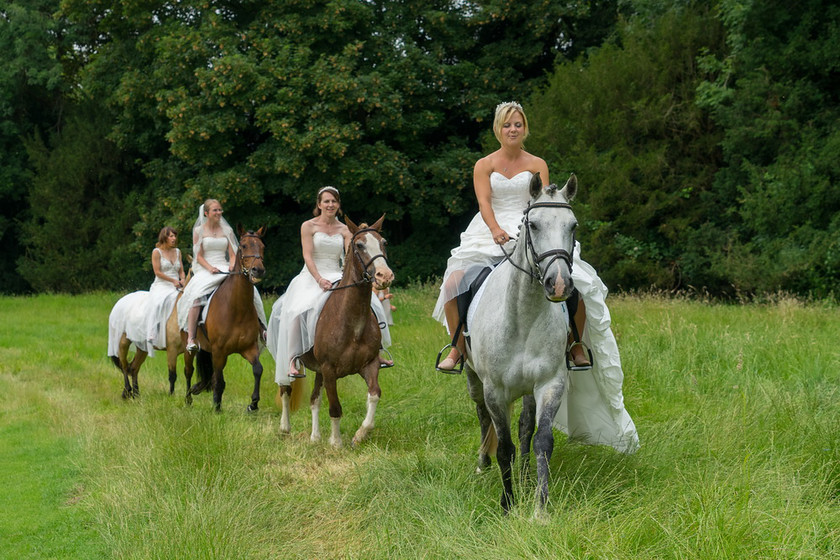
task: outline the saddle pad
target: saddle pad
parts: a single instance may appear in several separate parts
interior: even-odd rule
[[[475,295],[470,305],[467,317],[467,329],[472,324],[476,308],[482,298],[487,285],[492,277],[498,271],[500,267],[496,267],[481,285]],[[565,301],[559,303],[562,307],[562,312],[566,315],[567,324],[569,320],[568,309]],[[465,331],[464,336],[468,337],[469,333]]]

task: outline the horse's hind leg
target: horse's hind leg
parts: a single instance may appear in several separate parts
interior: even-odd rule
[[[329,441],[332,446],[338,448],[342,446],[340,431],[340,421],[343,413],[337,391],[336,379],[335,375],[330,375],[324,374],[324,387],[326,391],[329,407],[329,414],[331,422],[331,435]]]
[[[216,412],[221,412],[222,398],[226,385],[223,372],[227,360],[227,356],[223,356],[221,352],[216,352],[213,356],[213,379],[212,383],[213,389],[213,407]],[[221,356],[218,358],[215,356]]]
[[[520,474],[523,478],[528,475],[531,446],[532,436],[533,438],[536,422],[536,401],[533,395],[525,395],[522,401],[522,410],[519,421],[519,430],[520,452],[521,457]]]
[[[186,389],[185,402],[188,406],[192,404],[192,388],[191,381],[194,370],[193,354],[189,352],[184,352],[184,372]]]
[[[483,385],[474,371],[467,365],[465,371],[467,375],[468,389],[470,396],[475,403],[477,415],[480,427],[481,443],[480,442],[477,470],[478,473],[491,466],[491,455],[496,447],[497,441],[494,430],[492,426],[492,421],[484,401]]]
[[[316,372],[313,388],[310,400],[310,406],[312,422],[310,441],[314,443],[320,441],[321,437],[319,421],[319,415],[322,398],[322,391],[323,377],[320,373]]]
[[[366,416],[360,427],[355,434],[352,441],[353,445],[355,445],[366,439],[375,424],[374,419],[377,406],[381,396],[381,389],[378,382],[379,366],[378,356],[375,361],[365,367],[365,371],[362,376],[366,381],[368,385],[367,410]]]
[[[139,371],[147,356],[147,352],[137,349],[134,357],[129,367],[129,372],[132,382],[131,397],[135,398],[140,396],[139,381]]]
[[[174,342],[173,344],[167,344],[167,363],[168,369],[169,391],[170,396],[174,394],[176,379],[177,381],[177,360],[179,352],[174,346]]]

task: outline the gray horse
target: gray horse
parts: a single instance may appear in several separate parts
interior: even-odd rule
[[[543,188],[539,174],[534,174],[530,184],[531,202],[525,211],[516,246],[512,254],[489,275],[469,315],[469,344],[466,368],[470,394],[476,405],[482,435],[479,468],[490,465],[489,454],[495,446],[504,488],[500,502],[506,514],[514,503],[511,475],[516,452],[511,435],[510,418],[514,400],[524,397],[519,429],[523,464],[526,468],[532,435],[537,464],[537,481],[535,516],[543,514],[548,497],[548,467],[554,444],[552,424],[566,390],[567,376],[566,349],[568,318],[563,302],[573,293],[573,282],[571,277],[576,219],[569,204],[577,192],[577,178],[572,174],[562,189],[553,184]]]

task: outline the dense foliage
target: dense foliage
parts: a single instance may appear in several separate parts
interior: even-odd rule
[[[783,290],[828,295],[840,268],[838,198],[831,187],[837,171],[838,8],[828,1],[776,2],[611,0],[565,2],[492,0],[419,2],[375,0],[168,1],[41,0],[0,6],[0,42],[11,55],[0,64],[0,231],[4,260],[3,291],[82,291],[99,288],[139,289],[150,282],[148,255],[161,225],[179,227],[185,252],[198,205],[206,197],[220,198],[230,221],[251,228],[268,225],[266,289],[281,289],[301,265],[298,231],[320,186],[331,183],[341,189],[345,213],[358,222],[385,214],[393,264],[402,280],[439,275],[459,232],[476,210],[470,181],[473,161],[496,144],[489,131],[494,105],[512,98],[524,102],[533,128],[528,149],[547,158],[555,182],[574,170],[582,184],[579,206],[585,256],[614,288],[698,288],[721,294]]]

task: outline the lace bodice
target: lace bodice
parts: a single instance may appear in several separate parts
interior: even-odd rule
[[[331,235],[321,232],[316,232],[313,236],[313,250],[312,255],[314,263],[321,275],[341,272],[341,260],[344,250],[344,237],[340,233]]]

